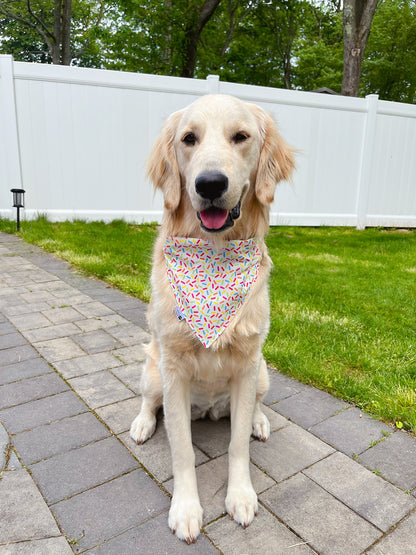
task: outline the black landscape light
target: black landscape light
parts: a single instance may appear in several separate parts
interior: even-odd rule
[[[20,208],[24,208],[24,196],[25,190],[23,189],[10,189],[13,194],[13,207],[17,207],[17,229],[19,232],[20,228]]]

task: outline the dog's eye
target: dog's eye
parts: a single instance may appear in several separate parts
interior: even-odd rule
[[[232,138],[233,142],[236,143],[241,143],[245,141],[249,138],[249,135],[247,133],[243,132],[237,132]]]
[[[196,141],[196,138],[194,134],[192,133],[187,133],[183,138],[182,140],[186,145],[191,146],[195,145]]]

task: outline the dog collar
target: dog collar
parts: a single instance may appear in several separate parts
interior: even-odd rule
[[[209,241],[193,238],[168,237],[163,250],[167,268],[167,274],[179,308],[176,312],[178,319],[185,319],[193,332],[206,348],[211,346],[227,327],[243,304],[257,278],[262,256],[256,239],[228,241],[218,250]]]

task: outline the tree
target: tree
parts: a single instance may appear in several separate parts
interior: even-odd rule
[[[293,88],[293,78],[294,50],[302,23],[303,13],[309,4],[303,0],[229,0],[228,3],[222,3],[201,37],[201,49],[198,56],[197,71],[202,75],[214,71],[225,80],[267,86]]]
[[[37,33],[46,44],[53,63],[56,64],[69,65],[72,57],[71,53],[70,38],[72,7],[72,0],[54,0],[53,16],[47,2],[33,2],[29,0],[26,2],[0,1],[0,13],[6,18],[16,21],[33,30]]]
[[[164,2],[157,0],[117,0],[122,21],[117,32],[121,31],[128,42],[128,49],[123,47],[123,52],[114,52],[118,65],[122,64],[131,70],[162,74],[190,77],[194,76],[202,32],[222,0],[179,0]],[[114,67],[111,61],[109,66]]]
[[[344,66],[342,88],[342,94],[349,96],[358,96],[359,92],[362,64],[370,32],[371,25],[377,5],[378,0],[344,0],[343,15],[344,43]]]
[[[295,61],[293,69],[293,83],[296,88],[303,90],[313,90],[325,87],[341,92],[343,65],[343,35],[342,12],[337,3],[329,2],[322,2],[318,4],[305,3],[303,11],[302,21],[293,52]]]
[[[77,0],[0,0],[0,16],[2,24],[2,51],[7,51],[6,48],[10,45],[9,53],[14,53],[20,49],[23,53],[24,58],[31,61],[51,61],[55,64],[68,65],[76,58],[81,58],[88,49],[94,37],[94,31],[100,23],[104,15],[104,0],[98,2]],[[32,47],[25,53],[25,46],[29,39]],[[44,54],[46,50],[48,55],[46,60]],[[22,54],[16,58],[21,59]]]
[[[221,0],[205,0],[201,6],[193,2],[191,3],[190,10],[184,26],[184,38],[183,42],[184,52],[180,74],[183,77],[193,77],[194,75],[197,56],[197,50],[198,44],[202,31],[214,12]]]
[[[416,3],[412,0],[381,0],[375,14],[363,64],[361,90],[363,94],[376,93],[384,100],[392,100],[411,103],[416,103]]]

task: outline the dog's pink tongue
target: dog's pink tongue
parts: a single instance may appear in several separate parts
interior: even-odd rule
[[[206,229],[220,229],[225,223],[227,219],[228,215],[228,211],[216,208],[211,208],[206,210],[201,211],[200,214],[201,220]]]

